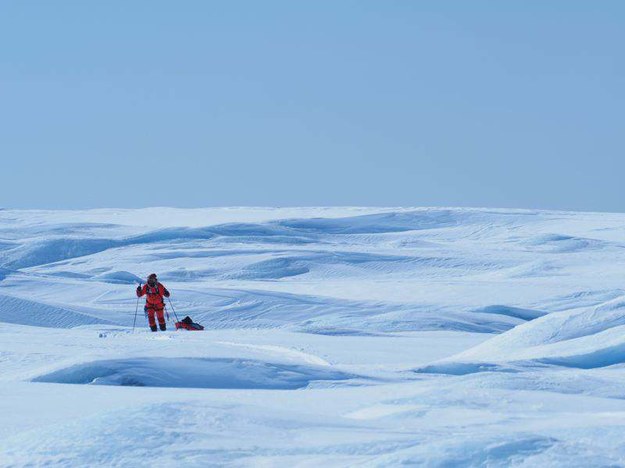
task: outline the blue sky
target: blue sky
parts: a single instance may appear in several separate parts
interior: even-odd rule
[[[6,1],[0,2],[0,156],[2,164],[0,206],[18,208],[63,208],[163,206],[280,205],[485,206],[624,211],[625,138],[625,1],[396,1],[392,0],[226,1]]]

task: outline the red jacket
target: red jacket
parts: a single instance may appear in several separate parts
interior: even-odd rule
[[[163,297],[169,297],[170,295],[169,291],[159,282],[153,287],[149,286],[149,284],[144,284],[142,288],[137,290],[137,296],[140,297],[147,295],[146,300],[146,306],[149,308],[162,309],[165,305]]]

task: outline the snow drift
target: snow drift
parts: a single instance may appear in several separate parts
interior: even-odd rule
[[[604,367],[625,362],[625,297],[620,297],[594,307],[587,307],[575,310],[552,313],[510,330],[474,348],[442,361],[420,368],[420,372],[447,373],[452,374],[487,371],[499,368],[524,367],[546,364],[587,369]]]
[[[160,358],[141,358],[100,361],[80,364],[32,379],[36,382],[151,387],[205,388],[222,389],[292,389],[304,388],[314,381],[340,381],[356,377],[326,367],[282,364],[249,360],[235,359]]]

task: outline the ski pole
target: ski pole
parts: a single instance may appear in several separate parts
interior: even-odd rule
[[[133,324],[133,332],[132,330],[133,334],[135,329],[136,324],[136,320],[138,311],[139,299],[141,298],[137,297],[136,307]],[[141,287],[141,282],[140,285]]]
[[[179,322],[180,321],[177,315],[173,306],[173,304],[170,298],[168,297],[169,302],[173,313],[175,317],[177,322]]]

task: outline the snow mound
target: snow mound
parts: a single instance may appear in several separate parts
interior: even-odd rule
[[[126,271],[113,271],[101,274],[94,277],[95,280],[100,281],[111,283],[122,284],[133,284],[142,283],[145,281],[136,275]]]
[[[514,307],[502,305],[492,305],[479,309],[477,309],[476,312],[492,314],[501,315],[517,318],[526,321],[533,320],[547,314],[547,312],[537,310]]]
[[[280,241],[287,241],[285,243],[304,244],[312,241],[305,237],[297,237],[292,240],[292,232],[287,228],[276,223],[233,223],[203,227],[176,227],[157,230],[129,238],[124,242],[129,245],[140,244],[187,241],[191,240],[200,241],[211,240],[217,238],[230,238],[236,241],[266,241],[273,243]]]
[[[397,212],[341,218],[319,218],[288,220],[276,222],[277,225],[297,230],[327,234],[374,234],[400,232],[429,229],[458,225],[464,217],[462,213],[452,210],[417,210],[412,212]]]
[[[583,238],[573,236],[558,234],[542,234],[526,239],[522,243],[530,249],[553,253],[568,253],[581,251],[587,249],[599,248],[604,247],[606,243],[595,239]]]
[[[565,367],[584,369],[591,369],[610,366],[625,363],[625,342],[613,344],[586,351],[582,350],[580,352],[538,359],[539,363],[550,364]],[[624,329],[622,327],[618,332],[623,333]]]
[[[445,374],[448,375],[458,375],[458,376],[483,372],[510,372],[510,371],[494,364],[488,363],[473,363],[452,362],[448,363],[444,363],[428,365],[416,370],[419,373]]]
[[[47,304],[4,295],[0,295],[0,322],[24,325],[54,328],[71,328],[83,325],[106,324],[112,324],[112,322],[85,314],[62,307]]]
[[[467,351],[417,370],[419,372],[458,374],[460,368],[462,374],[492,370],[499,370],[503,366],[518,366],[522,367],[548,365],[588,369],[596,368],[625,363],[625,298],[621,297],[597,306],[562,312],[556,312],[540,317],[501,334]]]
[[[13,269],[19,269],[56,262],[64,260],[98,253],[117,246],[118,242],[112,240],[106,239],[64,238],[51,238],[31,242],[6,252],[2,257],[5,267]]]
[[[79,364],[38,377],[32,380],[36,382],[126,386],[195,388],[230,389],[296,389],[303,388],[316,381],[343,381],[357,376],[348,374],[322,366],[312,366],[272,363],[261,361],[221,358],[137,358],[131,359],[108,360]]]
[[[502,351],[506,350],[505,354],[490,354],[504,356],[513,356],[516,352],[539,346],[569,342],[575,339],[591,336],[625,324],[625,297],[620,297],[595,307],[586,308],[549,314],[494,338],[479,347],[484,349],[496,347]],[[477,347],[467,352],[477,355],[482,353]]]
[[[268,279],[278,279],[306,274],[310,271],[303,261],[297,258],[276,258],[259,262],[245,267],[239,272],[234,273],[228,276],[233,279],[249,280]]]

